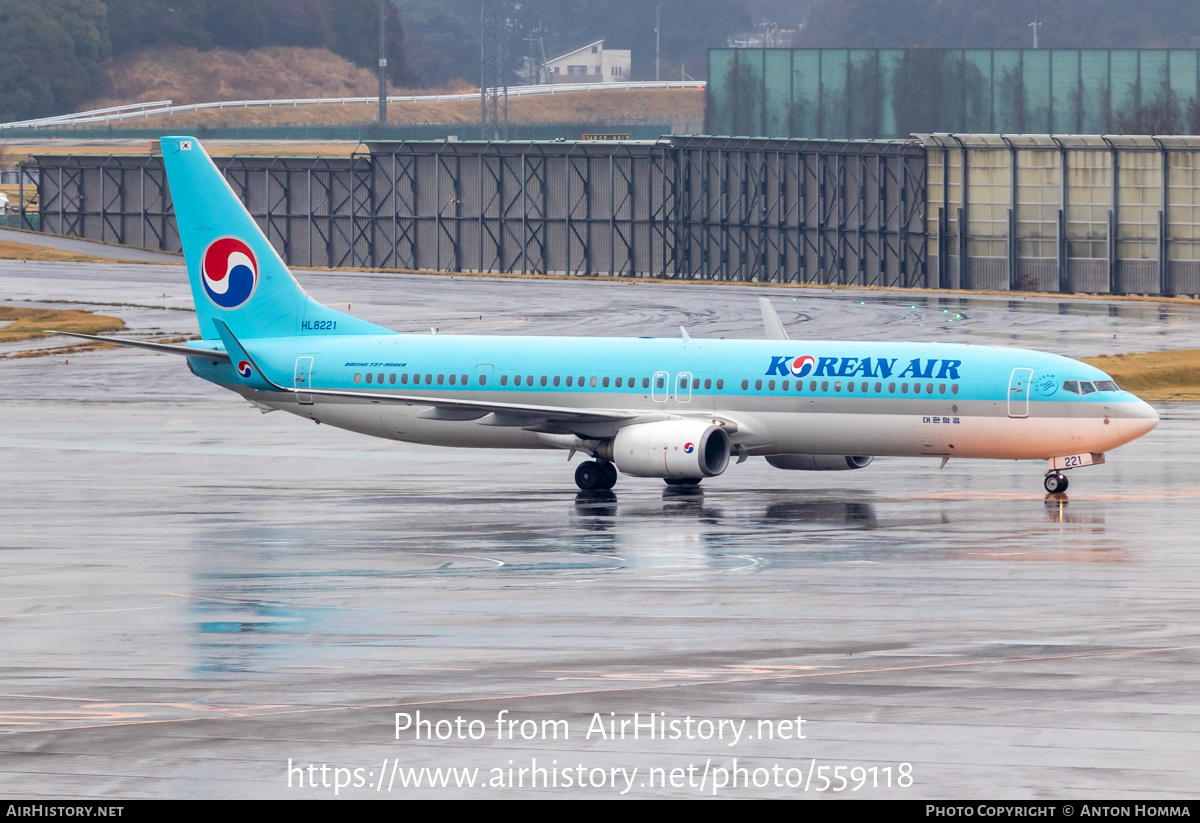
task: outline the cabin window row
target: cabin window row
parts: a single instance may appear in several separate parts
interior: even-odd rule
[[[513,386],[535,386],[572,387],[637,388],[638,378],[583,376],[563,376],[500,375],[499,385],[508,387],[510,378]],[[354,373],[353,383],[410,385],[410,375],[406,373],[399,374],[393,373]],[[448,382],[445,374],[413,374],[411,376],[411,385],[445,385],[443,384],[468,386],[468,375],[449,375]],[[694,378],[690,381],[692,389],[713,389],[721,390],[725,387],[723,379],[704,379]],[[656,389],[664,389],[666,385],[665,377],[659,376],[654,380]],[[650,389],[651,378],[644,376],[641,380],[641,388]],[[684,390],[688,388],[688,378],[680,378],[678,388]],[[488,376],[479,374],[479,385],[486,385]]]
[[[549,377],[544,375],[536,379],[536,384],[543,387],[549,386],[558,387],[565,384],[566,387],[636,388],[639,380],[635,377],[622,378],[574,376],[557,376]],[[514,386],[535,386],[535,377],[531,375],[524,376],[516,375],[511,377]],[[696,378],[691,380],[692,388],[699,389],[703,383],[703,389],[712,389],[715,383],[711,378],[703,380]],[[654,378],[655,388],[662,389],[666,387],[666,379],[662,375]],[[642,377],[640,383],[642,389],[649,389],[651,385],[651,377]],[[680,377],[679,389],[688,389],[688,379]],[[509,375],[500,376],[500,386],[508,386]],[[715,384],[717,390],[723,389],[724,379],[716,379]],[[485,380],[481,375],[481,386]]]
[[[637,388],[637,378],[582,376],[555,376],[511,375],[512,385],[523,386],[559,387],[565,383],[565,387]],[[353,382],[370,384],[435,385],[468,386],[469,375],[444,374],[370,373],[355,373]],[[868,382],[820,381],[819,385],[822,392],[842,392],[868,394],[872,385]],[[1087,394],[1097,391],[1115,391],[1118,387],[1111,381],[1097,381],[1093,382],[1065,381],[1064,390],[1078,394]],[[912,394],[947,394],[948,384],[911,383]],[[713,379],[690,378],[691,390],[711,390],[714,386]],[[890,382],[887,386],[887,394],[909,394],[911,384]],[[761,391],[765,386],[768,391],[777,391],[777,380],[754,380],[754,390]],[[689,377],[678,377],[677,390],[689,390]],[[655,389],[666,389],[666,377],[660,375],[654,379]],[[778,381],[779,390],[792,391],[792,380]],[[883,394],[885,385],[881,382],[874,382],[874,394]],[[501,386],[509,386],[510,375],[500,375],[499,382]],[[641,388],[650,389],[651,377],[642,377]],[[804,381],[796,380],[794,389],[797,393],[804,391]],[[809,381],[808,390],[815,393],[818,389],[818,381]],[[949,384],[949,394],[957,395],[960,387],[956,384]],[[724,379],[716,379],[715,384],[716,390],[723,390]],[[744,378],[741,383],[742,390],[749,390],[750,381]],[[480,385],[486,385],[486,375],[479,375]]]
[[[871,394],[872,384],[866,380],[860,383],[852,381],[819,381],[820,392],[839,392]],[[946,394],[948,390],[950,394],[957,395],[959,391],[959,384],[931,383],[922,384],[915,382],[911,384],[912,394]],[[886,387],[886,393],[891,394],[897,393],[906,394],[910,392],[910,384],[906,382],[889,382]],[[884,394],[884,383],[875,381],[873,388],[874,394]],[[777,387],[777,380],[769,380],[765,382],[767,391],[775,391]],[[785,380],[779,383],[779,390],[791,391],[791,381]],[[802,393],[805,389],[804,381],[796,380],[794,390]],[[818,389],[818,381],[809,381],[807,390],[815,393]],[[754,390],[759,391],[764,389],[764,380],[754,380]],[[742,380],[742,390],[749,390],[750,380]]]
[[[459,375],[453,374],[448,375],[442,374],[427,374],[423,375],[414,373],[411,377],[411,385],[422,385],[422,379],[425,385],[446,385],[444,384],[466,386],[468,382],[468,374]],[[400,374],[392,373],[365,373],[365,383],[370,384],[375,383],[382,384],[386,383],[406,385],[410,383],[410,374],[404,373]],[[354,383],[359,384],[364,382],[364,373],[354,373]]]

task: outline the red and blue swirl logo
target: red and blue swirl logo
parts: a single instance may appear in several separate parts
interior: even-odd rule
[[[241,377],[247,379],[251,377],[253,373],[252,365],[247,360],[240,360],[237,365],[237,371]]]
[[[796,358],[790,363],[789,369],[794,376],[802,378],[808,376],[815,368],[816,362],[814,356],[805,355]]]
[[[694,451],[694,444],[691,442],[687,442],[684,446],[685,453],[690,454]]]
[[[226,236],[212,241],[203,253],[201,274],[205,291],[212,302],[223,309],[235,309],[246,303],[254,293],[258,280],[258,267],[256,257],[248,245],[239,238]]]

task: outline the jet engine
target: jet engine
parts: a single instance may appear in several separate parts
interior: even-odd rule
[[[872,462],[873,456],[852,456],[796,454],[767,455],[766,461],[775,468],[787,470],[816,471],[835,471],[859,469],[864,468]]]
[[[634,476],[668,478],[702,478],[720,475],[727,467],[731,450],[730,438],[723,428],[706,420],[693,420],[681,419],[631,425],[620,429],[615,437],[601,448],[599,456],[612,461],[621,472]]]

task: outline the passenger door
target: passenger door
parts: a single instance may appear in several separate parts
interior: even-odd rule
[[[1012,372],[1008,389],[1008,416],[1014,418],[1024,418],[1028,416],[1029,410],[1029,386],[1032,376],[1033,368],[1016,367]]]
[[[693,376],[691,372],[680,372],[675,376],[674,387],[674,395],[675,399],[678,403],[685,404],[690,403],[691,399],[692,391],[691,385]]]
[[[296,361],[294,373],[294,388],[301,390],[311,388],[311,375],[314,358],[310,356],[299,356]],[[312,395],[298,392],[297,399],[300,404],[309,405],[313,403]]]
[[[668,372],[664,371],[658,371],[653,376],[651,382],[651,394],[652,400],[656,402],[665,403],[670,395],[670,390],[669,383],[670,377]]]

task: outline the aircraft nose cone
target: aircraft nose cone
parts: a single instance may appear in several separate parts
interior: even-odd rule
[[[1156,411],[1146,402],[1139,400],[1133,403],[1123,404],[1118,412],[1117,421],[1119,431],[1122,437],[1132,440],[1142,436],[1156,428],[1159,421],[1159,417]]]

